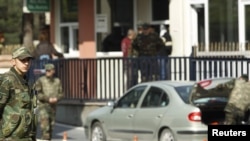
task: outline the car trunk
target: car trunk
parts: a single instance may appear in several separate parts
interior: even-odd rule
[[[227,103],[228,99],[228,97],[232,89],[218,88],[219,87],[209,89],[207,90],[203,88],[199,85],[197,84],[193,89],[190,96],[190,102],[194,105],[200,108],[202,116],[202,122],[208,125],[211,124],[220,124],[224,121],[225,117],[224,109]]]
[[[224,120],[225,117],[224,110],[226,103],[218,103],[220,104],[213,103],[215,104],[203,105],[197,105],[197,107],[199,107],[201,111],[202,117],[202,122],[208,125],[213,124],[221,124]]]

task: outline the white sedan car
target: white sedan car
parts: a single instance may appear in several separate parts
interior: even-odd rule
[[[87,117],[84,126],[87,138],[91,141],[132,141],[135,137],[140,141],[202,141],[207,140],[207,126],[201,122],[201,114],[200,109],[189,102],[189,99],[191,91],[195,82],[189,81],[157,81],[153,82],[140,83],[128,90],[124,95],[114,102],[110,102],[105,106],[91,112]]]

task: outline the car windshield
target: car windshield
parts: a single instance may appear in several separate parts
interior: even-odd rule
[[[175,87],[175,91],[176,90],[178,94],[185,103],[189,103],[189,98],[193,85],[189,85],[185,86],[181,86]]]

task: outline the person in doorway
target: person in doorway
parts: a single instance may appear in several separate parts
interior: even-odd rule
[[[113,28],[111,33],[105,37],[102,43],[102,51],[105,52],[120,51],[121,51],[120,45],[123,38],[123,35],[122,37],[120,29],[121,28],[115,27]]]
[[[127,36],[122,39],[121,44],[121,49],[123,53],[123,57],[127,57],[131,56],[132,53],[132,49],[131,44],[135,37],[136,37],[136,33],[135,32],[133,29],[128,29],[127,34]]]
[[[49,63],[50,64],[45,64],[45,69],[46,71],[45,76],[42,76],[36,81],[34,85],[35,89],[37,92],[38,103],[39,109],[39,117],[38,119],[40,123],[40,127],[42,131],[42,135],[41,139],[46,140],[51,140],[52,136],[53,128],[55,122],[56,110],[56,106],[59,101],[63,98],[63,92],[62,85],[60,79],[54,76],[55,72],[55,67],[54,65]]]
[[[135,65],[135,61],[132,57],[132,48],[131,46],[132,42],[136,36],[136,34],[134,30],[132,29],[128,29],[127,34],[127,36],[122,39],[121,45],[121,49],[123,53],[124,61],[123,60],[124,66],[123,64],[123,69],[126,75],[127,79],[127,88],[129,88],[134,85],[137,84],[138,74],[138,69],[136,69],[137,65],[136,63]]]
[[[162,53],[165,53],[163,54],[168,56],[171,55],[172,51],[172,38],[169,31],[169,27],[166,27],[166,32],[162,35],[162,39],[165,45],[165,48]]]
[[[165,25],[164,24],[165,30],[165,31],[161,37],[162,41],[163,39],[164,46],[159,52],[159,57],[160,57],[159,61],[160,71],[160,79],[163,80],[169,79],[168,77],[169,73],[168,66],[168,58],[169,60],[168,56],[171,55],[172,51],[172,39],[169,32],[169,27]]]
[[[39,37],[39,43],[36,47],[33,53],[34,58],[39,60],[48,59],[53,59],[53,57],[62,58],[63,58],[63,54],[57,51],[51,42],[49,41],[48,34],[47,32],[41,32],[41,33]]]
[[[27,72],[29,71],[31,63],[33,56],[26,47],[19,47],[13,51],[12,56],[12,61],[11,59],[12,66],[8,72],[1,74],[0,97],[0,109],[1,113],[0,132],[0,141],[36,141],[36,116],[34,112],[35,111],[36,103],[35,96],[32,92],[32,88],[28,84]]]

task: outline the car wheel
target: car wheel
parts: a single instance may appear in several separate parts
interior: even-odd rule
[[[106,141],[106,136],[102,127],[102,126],[100,122],[97,122],[93,124],[91,134],[91,141]]]
[[[159,141],[175,141],[173,133],[172,134],[171,130],[167,129],[165,129],[161,132],[160,139]]]

